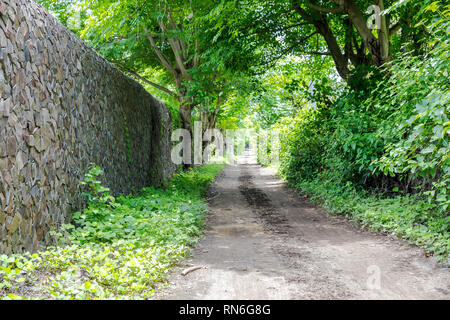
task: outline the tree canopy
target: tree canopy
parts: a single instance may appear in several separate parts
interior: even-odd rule
[[[397,187],[408,192],[422,191],[448,208],[448,107],[449,85],[448,80],[449,6],[442,1],[384,0],[193,0],[187,1],[165,0],[39,0],[57,17],[96,50],[125,72],[139,81],[167,104],[172,111],[174,125],[192,130],[192,120],[201,120],[204,129],[218,127],[222,129],[243,127],[268,128],[286,125],[301,131],[302,142],[292,141],[288,162],[287,172],[299,174],[305,169],[299,164],[314,160],[308,170],[315,172],[322,170],[340,172],[340,178],[374,188]],[[325,149],[332,152],[333,157],[324,160]],[[302,125],[296,128],[291,119],[300,119]],[[319,136],[327,136],[331,143],[320,142]],[[305,150],[301,149],[303,142],[311,143]]]

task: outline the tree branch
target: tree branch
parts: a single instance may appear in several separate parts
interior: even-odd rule
[[[328,50],[331,54],[337,70],[343,79],[348,80],[348,76],[350,72],[348,65],[348,61],[347,57],[343,54],[335,36],[334,35],[328,23],[328,20],[320,12],[317,17],[313,17],[304,10],[298,2],[297,0],[293,0],[292,5],[293,9],[305,20],[311,22],[315,27],[317,31],[324,39],[327,44]]]
[[[93,48],[96,50],[98,50],[103,47],[107,45],[111,45],[135,38],[139,38],[146,37],[146,34],[136,34],[138,35],[133,35],[129,37],[117,37],[108,41],[105,42]]]
[[[273,30],[266,28],[258,30],[252,33],[247,34],[249,35],[253,35],[270,32],[276,32],[285,31],[295,27],[306,25],[310,25],[312,23],[307,22],[303,22],[301,23],[300,23],[282,28],[280,29]]]
[[[381,59],[383,63],[388,61],[391,59],[389,33],[390,33],[389,26],[386,15],[381,15],[381,25],[379,31],[378,29],[379,37],[378,35],[378,40],[380,47],[380,51]],[[383,12],[385,8],[384,1],[385,0],[374,0],[374,4],[379,6],[380,10]]]
[[[220,106],[222,105],[222,101],[220,96],[218,96],[217,100],[216,107],[212,115],[210,123],[210,128],[214,128],[216,124],[217,120],[218,112],[219,114]]]
[[[153,49],[164,67],[176,78],[177,78],[177,74],[176,70],[172,67],[164,56],[163,54],[156,45],[156,44],[153,37],[148,31],[149,30],[145,29],[146,33],[146,36],[149,40]]]
[[[304,52],[301,53],[303,54],[318,55],[327,56],[331,56],[331,53],[330,52],[326,52],[312,51],[308,52],[304,51]]]
[[[327,8],[321,7],[311,3],[307,3],[306,6],[310,9],[321,12],[326,13],[344,13],[345,11],[344,7],[340,6],[339,8]]]
[[[158,89],[176,98],[178,98],[178,94],[170,90],[143,77],[134,71],[128,68],[122,64],[118,62],[116,62],[117,65],[121,67],[121,69],[130,74],[134,77]]]
[[[268,62],[260,66],[264,66],[272,64],[281,58],[294,48],[305,41],[309,39],[313,36],[319,33],[316,31],[302,39],[301,39],[295,43],[291,46],[283,50],[280,55],[279,55]]]
[[[184,66],[184,61],[181,55],[182,54],[182,50],[180,44],[174,37],[170,37],[169,39],[169,43],[171,47],[174,54],[176,64],[183,76],[186,80],[192,80],[192,76],[188,73],[185,64]],[[161,29],[165,34],[167,31],[167,29],[164,24],[162,20],[158,20]],[[176,31],[176,26],[174,22],[170,21],[173,29],[170,31]],[[169,17],[170,20],[171,20],[170,13],[168,13]]]
[[[343,7],[345,2],[345,0],[331,0],[331,1],[340,7]]]
[[[194,50],[195,50],[194,54],[193,63],[194,67],[197,67],[199,64],[199,54],[198,49],[199,45],[198,43],[198,39],[195,39],[195,45]]]

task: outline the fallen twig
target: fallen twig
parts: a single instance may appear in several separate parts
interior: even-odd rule
[[[215,198],[220,194],[218,193],[214,195],[213,196],[206,199],[206,201],[209,201]]]
[[[185,276],[191,272],[201,269],[207,269],[207,267],[205,266],[194,266],[196,267],[191,267],[186,269],[181,272],[181,275]]]

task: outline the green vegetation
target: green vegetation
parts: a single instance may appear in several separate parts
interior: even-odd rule
[[[152,295],[157,284],[163,282],[170,268],[189,252],[189,247],[199,239],[204,222],[207,205],[202,199],[208,186],[224,165],[210,164],[174,176],[172,181],[166,189],[145,188],[140,195],[121,196],[116,198],[109,194],[109,189],[102,186],[99,179],[102,173],[100,168],[94,167],[87,173],[83,182],[87,189],[88,205],[86,209],[74,215],[74,225],[64,225],[59,232],[53,232],[57,240],[56,245],[34,254],[0,255],[0,299],[136,299],[145,299]]]
[[[433,11],[437,14],[427,30],[434,30],[428,44],[422,47],[427,60],[407,52],[400,55],[389,64],[389,77],[385,79],[377,68],[366,74],[356,68],[352,74],[352,83],[340,88],[326,78],[322,78],[308,96],[309,103],[293,115],[276,118],[270,128],[280,130],[281,136],[279,148],[269,145],[267,154],[263,153],[259,160],[264,164],[270,163],[272,154],[279,152],[280,161],[279,171],[291,184],[312,195],[313,199],[325,204],[333,212],[345,214],[361,222],[372,229],[392,232],[424,248],[428,254],[434,254],[446,260],[450,246],[450,168],[449,127],[450,86],[448,81],[449,55],[448,29],[450,13],[449,6],[435,7],[437,2],[424,8],[424,12]]]
[[[330,179],[319,178],[312,180],[299,182],[292,185],[311,196],[311,200],[324,205],[331,213],[342,214],[366,227],[371,230],[394,234],[412,244],[418,245],[424,249],[427,255],[436,255],[442,262],[446,262],[449,257],[450,246],[449,229],[449,218],[444,216],[437,210],[435,205],[430,204],[418,195],[413,195],[390,197],[385,197],[380,194],[371,194],[362,190],[358,190],[350,184],[346,185],[338,184]]]
[[[167,104],[172,115],[174,127],[190,129],[193,121],[202,120],[203,128],[236,129],[244,127],[259,130],[279,129],[281,145],[269,142],[267,146],[260,145],[259,161],[268,165],[279,151],[279,173],[292,184],[311,194],[335,212],[348,214],[371,228],[395,233],[425,248],[428,253],[444,258],[448,256],[450,229],[449,99],[450,95],[449,71],[450,7],[445,1],[421,0],[274,0],[248,1],[196,0],[189,1],[171,0],[106,0],[39,0],[67,25],[76,16],[82,17],[81,22],[71,29],[116,66],[134,77]],[[114,239],[114,232],[96,230],[95,221],[85,221],[92,230],[89,234],[78,234],[78,242],[85,238]],[[99,211],[99,215],[115,206],[124,206],[123,200],[118,199]]]

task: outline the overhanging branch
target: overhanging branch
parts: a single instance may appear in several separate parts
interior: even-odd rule
[[[178,98],[178,94],[174,92],[169,89],[164,87],[149,80],[143,77],[136,72],[124,66],[123,64],[116,62],[117,65],[120,66],[122,70],[130,74],[137,79],[142,81],[176,98]]]
[[[260,29],[254,32],[247,34],[250,35],[254,35],[264,33],[271,33],[284,31],[300,26],[308,25],[312,24],[308,22],[303,22],[301,23],[300,23],[284,27],[285,28],[275,29],[270,29],[268,28]]]
[[[149,33],[148,30],[144,30],[146,31],[146,36],[150,42],[150,43],[152,47],[159,59],[161,63],[174,77],[175,78],[177,77],[177,73],[164,56],[157,46],[152,35],[152,34]]]
[[[312,51],[309,52],[303,51],[302,54],[316,55],[327,56],[331,56],[331,53],[329,52]]]
[[[339,8],[326,8],[315,5],[311,3],[307,3],[306,6],[310,9],[321,12],[326,13],[344,13],[345,11],[344,7],[340,6]]]
[[[315,35],[319,33],[317,31],[301,39],[295,43],[291,46],[283,50],[279,55],[268,62],[261,65],[259,66],[264,66],[273,64],[274,63],[278,60],[285,56],[286,54],[297,46],[306,41]]]

